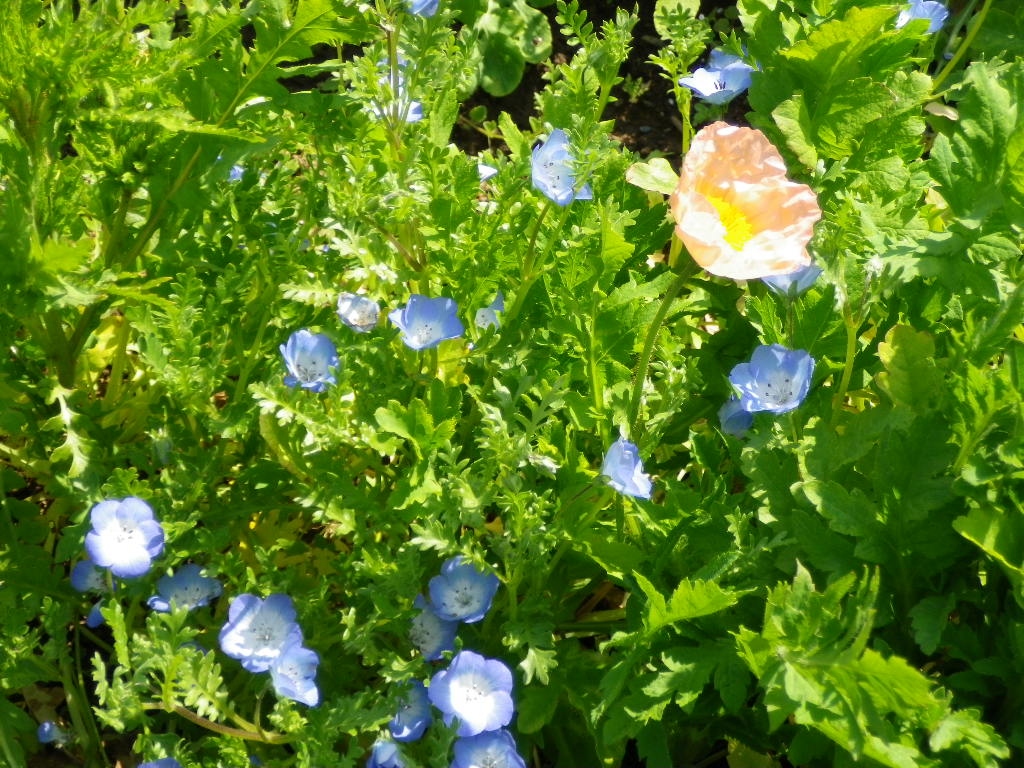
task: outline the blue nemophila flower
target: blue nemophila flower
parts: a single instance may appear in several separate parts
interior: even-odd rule
[[[105,592],[107,585],[104,575],[105,571],[101,569],[90,559],[86,559],[79,562],[74,566],[70,575],[70,582],[73,588],[80,592]]]
[[[637,446],[621,436],[609,449],[603,461],[601,472],[603,476],[607,477],[611,487],[623,494],[643,499],[650,499],[652,488],[652,483],[649,476],[644,473]]]
[[[896,28],[901,28],[912,21],[921,19],[929,21],[928,33],[934,33],[940,30],[948,17],[948,11],[944,4],[935,0],[910,0],[909,8],[902,10],[897,17]]]
[[[101,610],[102,606],[102,600],[98,600],[91,608],[85,622],[87,627],[94,629],[105,624],[105,619],[102,614]]]
[[[202,576],[200,566],[196,564],[185,564],[172,576],[162,576],[157,583],[158,594],[151,597],[147,603],[150,608],[158,612],[170,612],[174,606],[190,611],[194,608],[204,606],[222,593],[222,584],[216,579]]]
[[[267,671],[283,652],[294,644],[302,644],[302,631],[295,621],[296,613],[291,597],[281,594],[271,594],[264,601],[252,594],[242,594],[235,598],[229,606],[228,620],[222,628],[219,637],[221,647],[225,654],[240,661],[244,669],[254,673]]]
[[[479,162],[477,167],[479,178],[482,183],[487,181],[498,173],[498,169],[485,163]]]
[[[483,619],[489,609],[500,583],[495,574],[482,572],[460,555],[449,559],[442,565],[440,575],[432,578],[429,584],[430,599],[438,616],[443,620],[474,623]]]
[[[737,364],[729,375],[730,382],[737,388],[742,408],[750,412],[766,411],[777,414],[788,412],[799,406],[809,391],[814,365],[814,359],[804,350],[790,350],[778,344],[757,347],[748,363]]]
[[[801,295],[811,287],[822,273],[822,269],[813,263],[794,272],[785,274],[760,278],[772,291],[781,296],[791,298]]]
[[[172,757],[166,757],[156,760],[140,764],[137,768],[182,768],[182,767],[179,761]]]
[[[398,742],[411,742],[420,739],[433,720],[427,690],[423,683],[419,681],[413,681],[404,697],[397,713],[388,724],[392,737]]]
[[[143,575],[150,569],[153,559],[162,553],[164,546],[164,532],[160,524],[155,520],[152,508],[142,498],[128,497],[124,499],[111,499],[100,502],[93,507],[90,514],[93,529],[85,537],[85,548],[91,560],[97,565],[109,569],[116,577],[131,578]]]
[[[439,0],[407,0],[410,12],[415,15],[426,17],[431,17],[436,14],[439,7]]]
[[[589,200],[593,198],[593,193],[589,183],[576,190],[576,178],[573,166],[575,161],[570,152],[568,135],[562,129],[554,129],[547,140],[534,147],[531,160],[532,180],[534,187],[559,206],[566,206],[574,200]]]
[[[346,326],[359,333],[366,333],[372,331],[377,325],[379,318],[379,306],[377,302],[366,296],[348,292],[340,293],[337,303],[337,313],[340,319]]]
[[[743,409],[740,399],[734,395],[720,408],[718,413],[722,431],[735,437],[742,438],[753,424],[753,414]]]
[[[453,745],[454,759],[450,768],[526,768],[526,763],[518,753],[514,738],[505,728],[484,732],[474,736],[457,739]]]
[[[475,317],[475,323],[478,328],[483,329],[491,327],[500,327],[500,322],[497,313],[504,311],[504,299],[503,294],[499,291],[494,301],[486,307],[477,310]]]
[[[445,340],[457,338],[463,334],[465,329],[457,314],[457,306],[455,301],[446,297],[431,298],[413,293],[405,307],[393,310],[389,315],[390,321],[400,329],[403,342],[415,351],[435,347]]]
[[[441,711],[446,726],[458,720],[457,735],[461,737],[471,736],[503,727],[509,723],[514,713],[514,706],[511,695],[513,680],[512,674],[508,667],[499,660],[486,658],[472,651],[461,651],[453,657],[448,669],[438,672],[432,677],[428,690],[430,702]]]
[[[66,743],[69,739],[69,734],[53,721],[45,721],[38,726],[37,733],[38,741],[42,744],[52,744],[61,745]]]
[[[439,660],[445,652],[453,651],[459,622],[442,619],[422,595],[418,595],[414,602],[415,607],[420,608],[421,612],[412,621],[409,634],[410,640],[420,651],[426,660],[431,661]]]
[[[280,350],[284,358],[288,373],[284,376],[284,383],[290,387],[300,386],[316,393],[323,392],[329,384],[337,384],[334,372],[339,364],[336,347],[325,334],[315,334],[305,329],[292,333],[286,344],[280,345]]]
[[[245,168],[239,164],[234,164],[229,171],[228,180],[231,182],[237,182],[243,179]]]
[[[315,652],[302,646],[300,642],[294,642],[281,651],[269,668],[276,695],[294,700],[308,706],[316,706],[319,702],[319,693],[315,680],[319,659]]]
[[[711,53],[706,67],[697,68],[691,75],[680,79],[679,84],[689,88],[701,98],[709,103],[718,105],[726,103],[749,88],[754,68],[745,62],[739,57],[716,48]]]
[[[372,748],[367,763],[366,768],[405,768],[406,764],[401,755],[398,745],[390,740],[382,739],[375,742]]]

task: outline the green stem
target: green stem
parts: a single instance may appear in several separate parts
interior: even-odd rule
[[[639,432],[640,406],[649,363],[655,346],[658,334],[671,306],[681,291],[687,281],[695,271],[695,263],[691,266],[684,266],[677,274],[675,279],[665,294],[656,314],[650,325],[638,363],[634,373],[634,382],[627,417],[631,439],[635,440]]]
[[[245,728],[236,728],[212,721],[180,705],[174,705],[171,710],[167,710],[162,703],[153,702],[143,704],[142,709],[149,710],[172,711],[187,720],[208,730],[219,734],[252,741],[259,741],[270,744],[285,744],[294,740],[293,736],[263,730],[237,716],[232,717],[236,722],[240,721],[245,724]]]
[[[859,334],[859,326],[853,317],[848,305],[844,305],[843,310],[844,322],[847,334],[844,367],[839,386],[833,399],[833,410],[830,424],[835,427],[836,422],[851,381]]]
[[[992,0],[985,0],[982,8],[971,20],[968,31],[953,57],[933,80],[933,93],[937,93],[942,84],[959,65],[969,49],[983,24],[992,4]]]
[[[524,258],[522,274],[523,278],[513,303],[505,313],[506,322],[518,317],[527,296],[536,281],[540,276],[541,270],[534,271],[537,261],[537,240],[543,222],[553,205],[552,201],[548,200],[542,209],[535,223],[530,239],[526,255]],[[565,206],[558,226],[554,231],[546,249],[545,254],[551,249],[555,236],[560,229],[568,214],[569,206]]]

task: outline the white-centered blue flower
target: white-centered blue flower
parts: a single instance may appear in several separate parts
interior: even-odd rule
[[[190,611],[195,608],[204,606],[222,593],[222,585],[217,579],[203,576],[199,564],[185,564],[174,575],[161,577],[157,583],[158,594],[150,597],[147,603],[150,608],[158,612],[170,612],[175,606]]]
[[[347,326],[358,333],[366,333],[372,331],[378,323],[380,309],[378,303],[367,296],[348,292],[340,293],[337,303],[337,313],[341,321]]]
[[[284,383],[290,387],[298,386],[316,393],[323,392],[329,384],[336,384],[335,371],[339,364],[336,347],[326,335],[313,333],[305,329],[292,333],[286,344],[279,346],[288,372],[284,378]]]
[[[925,20],[929,21],[928,33],[936,33],[941,29],[948,17],[948,10],[944,4],[935,0],[911,0],[908,8],[901,10],[897,18],[896,25],[897,30],[914,20]]]
[[[124,499],[111,499],[100,502],[93,507],[90,513],[92,529],[86,536],[85,547],[89,557],[96,565],[109,569],[116,577],[131,578],[143,575],[150,569],[153,559],[162,553],[164,546],[164,530],[155,519],[152,508],[142,498],[128,497]]]
[[[524,759],[519,755],[514,737],[504,728],[496,730],[488,731],[469,737],[456,739],[453,746],[454,759],[450,768],[527,768]]]
[[[417,680],[411,683],[400,704],[398,711],[388,724],[392,737],[398,742],[411,742],[420,739],[433,720],[430,704],[426,688],[423,683]]]
[[[242,594],[235,598],[229,606],[228,620],[222,628],[219,637],[221,647],[225,654],[240,661],[244,669],[254,673],[267,671],[289,646],[302,643],[302,632],[295,620],[296,612],[291,598],[282,594],[271,594],[264,601],[252,594]]]
[[[500,323],[497,312],[504,312],[504,299],[503,294],[499,291],[494,301],[486,307],[477,310],[475,317],[475,323],[478,328],[485,329],[493,326],[496,328],[500,326]]]
[[[179,761],[172,757],[165,757],[154,761],[150,761],[139,765],[138,768],[183,768]]]
[[[789,298],[795,298],[808,290],[816,281],[822,273],[822,269],[813,263],[794,272],[785,274],[760,278],[772,291],[781,296]]]
[[[486,658],[472,651],[461,651],[453,657],[448,669],[437,672],[432,678],[427,692],[431,703],[441,711],[446,726],[458,721],[457,736],[466,737],[501,728],[510,722],[514,713],[514,706],[511,695],[514,677],[508,667],[499,660]]]
[[[547,140],[533,148],[531,160],[532,183],[541,193],[560,206],[566,206],[574,200],[589,200],[593,198],[593,191],[588,183],[578,189],[574,167],[575,161],[570,151],[569,138],[562,129],[553,129]]]
[[[429,584],[430,599],[436,613],[442,620],[474,623],[483,619],[490,607],[500,583],[498,577],[492,573],[482,572],[460,555],[449,559],[442,565],[440,575],[433,577]]]
[[[436,347],[443,341],[463,336],[465,329],[457,314],[457,305],[453,299],[446,297],[431,298],[418,294],[413,294],[405,307],[399,308],[390,312],[389,317],[392,323],[400,329],[403,342],[415,351]]]
[[[621,493],[641,499],[650,499],[652,488],[652,482],[649,476],[644,473],[637,446],[621,436],[609,449],[603,461],[601,472],[608,480],[610,486]]]
[[[715,48],[710,54],[707,66],[696,69],[691,75],[680,79],[679,84],[690,89],[703,100],[716,105],[725,104],[749,88],[754,68],[745,62],[738,56]]]
[[[285,697],[309,706],[316,706],[319,702],[319,692],[315,681],[319,658],[315,652],[302,646],[300,642],[295,642],[284,648],[270,666],[271,679],[277,696]]]
[[[718,414],[722,431],[735,437],[742,438],[753,424],[753,414],[743,409],[740,399],[734,395],[720,408]]]
[[[412,14],[424,17],[432,17],[438,11],[439,5],[439,0],[407,0],[409,9]]]
[[[735,366],[728,377],[738,392],[742,408],[750,412],[765,411],[777,414],[788,412],[799,406],[808,393],[814,368],[814,359],[805,350],[790,350],[779,344],[759,346],[754,352],[749,363],[742,363]]]
[[[68,742],[69,738],[69,734],[62,728],[52,721],[45,721],[38,726],[37,733],[38,741],[42,744],[51,744],[62,745]]]
[[[410,640],[420,651],[425,659],[429,661],[439,660],[445,652],[453,651],[459,622],[442,619],[422,595],[418,595],[413,604],[422,611],[412,620],[409,635]]]
[[[406,768],[406,764],[401,754],[399,747],[394,741],[387,739],[382,739],[375,742],[371,750],[371,753],[366,764],[366,768]]]

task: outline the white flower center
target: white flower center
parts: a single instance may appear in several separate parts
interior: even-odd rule
[[[786,405],[792,402],[796,393],[796,382],[792,377],[781,371],[775,371],[758,384],[758,393],[762,401],[767,405],[774,407]]]
[[[299,352],[295,357],[293,362],[296,378],[305,383],[315,383],[324,377],[327,373],[327,362],[324,358],[312,355],[307,352]]]
[[[455,710],[473,709],[486,699],[491,691],[485,680],[481,679],[476,675],[469,675],[453,680],[451,688],[451,697]]]

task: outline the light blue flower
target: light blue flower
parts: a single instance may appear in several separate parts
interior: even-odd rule
[[[497,313],[504,311],[504,299],[503,294],[499,291],[494,301],[488,306],[477,310],[475,317],[475,323],[478,328],[485,329],[493,326],[496,328],[500,326],[500,322]]]
[[[62,745],[68,742],[69,736],[67,732],[52,721],[45,721],[38,726],[37,733],[38,741],[42,744],[51,744]]]
[[[228,180],[231,182],[237,182],[242,180],[245,171],[244,166],[238,164],[234,164],[229,171]]]
[[[742,438],[751,427],[753,423],[753,414],[743,409],[740,399],[734,395],[720,408],[718,414],[722,431],[735,437]]]
[[[488,768],[526,768],[526,763],[518,753],[514,738],[505,728],[481,733],[475,736],[457,739],[453,746],[454,758],[451,768],[480,768],[484,766]]]
[[[562,129],[554,129],[546,141],[533,148],[531,163],[533,186],[559,206],[566,206],[574,200],[589,200],[593,198],[593,193],[589,183],[576,190],[576,176],[573,168],[574,159],[569,150],[569,140],[567,135]]]
[[[316,706],[319,702],[319,692],[315,681],[319,658],[315,652],[302,646],[300,642],[294,642],[281,651],[269,668],[276,695],[294,700],[308,706]]]
[[[382,739],[374,743],[371,753],[365,768],[406,768],[406,764],[402,758],[398,745],[394,741]]]
[[[137,768],[182,768],[182,767],[179,761],[172,757],[166,757],[156,760],[140,764]]]
[[[324,392],[328,384],[337,384],[334,372],[339,364],[336,347],[325,334],[315,334],[305,329],[292,333],[286,344],[279,345],[288,372],[284,378],[284,383],[290,387],[300,386],[314,393]]]
[[[190,611],[194,608],[204,606],[222,593],[222,584],[216,579],[202,576],[200,566],[196,564],[185,564],[172,576],[162,576],[157,583],[158,594],[150,597],[147,603],[150,608],[158,612],[170,612],[174,606]]]
[[[460,555],[449,559],[442,565],[440,575],[432,578],[429,584],[430,599],[438,616],[443,620],[474,623],[483,619],[489,609],[500,583],[496,575],[482,572]]]
[[[400,329],[403,342],[413,350],[422,350],[438,346],[442,341],[459,337],[464,333],[464,327],[457,315],[457,306],[455,301],[446,297],[429,298],[418,294],[413,294],[405,307],[393,310],[389,315],[390,321]]]
[[[105,577],[105,571],[97,566],[91,559],[86,559],[79,562],[73,567],[70,577],[70,582],[73,588],[80,592],[106,592],[107,584]]]
[[[431,17],[436,14],[439,6],[439,0],[407,0],[410,12],[415,15],[426,17]]]
[[[413,604],[422,611],[412,620],[409,634],[410,640],[420,651],[426,660],[431,661],[439,660],[445,652],[453,651],[459,622],[442,619],[422,595],[418,595]]]
[[[814,359],[805,350],[791,350],[777,344],[759,346],[752,355],[750,362],[736,365],[729,375],[730,382],[737,388],[742,408],[749,412],[767,411],[776,414],[788,412],[799,406],[808,393],[814,368]]]
[[[760,278],[773,292],[783,297],[794,298],[808,290],[816,281],[822,273],[822,269],[816,265],[810,264],[794,272],[785,274]]]
[[[292,645],[302,643],[302,632],[295,620],[296,612],[291,599],[284,594],[271,594],[264,601],[252,594],[242,594],[235,598],[229,606],[228,620],[222,628],[219,637],[221,647],[225,654],[240,661],[244,669],[254,673],[267,671],[284,651]]]
[[[430,704],[426,688],[423,683],[417,680],[412,682],[401,703],[398,711],[388,724],[392,737],[398,742],[411,742],[420,739],[433,720]]]
[[[649,476],[644,473],[637,446],[621,436],[609,449],[604,459],[601,471],[603,476],[607,477],[611,487],[623,494],[643,499],[650,499],[652,488],[652,483]]]
[[[479,162],[477,168],[480,181],[483,182],[487,181],[498,173],[498,169],[485,163]]]
[[[445,724],[450,726],[457,721],[457,735],[461,737],[471,736],[503,727],[510,722],[514,713],[514,706],[511,695],[513,684],[512,674],[508,667],[499,660],[486,658],[474,652],[464,650],[454,656],[448,668],[438,672],[432,677],[427,693],[432,704],[442,712]]]
[[[711,53],[706,67],[697,68],[691,75],[680,79],[679,84],[689,88],[701,98],[711,104],[725,104],[749,88],[754,68],[745,62],[739,57],[716,48]]]
[[[89,557],[96,565],[109,569],[116,576],[123,578],[133,578],[143,575],[150,569],[153,559],[162,553],[164,546],[164,532],[160,524],[155,520],[152,508],[142,498],[128,497],[122,500],[111,499],[100,502],[93,507],[90,514],[92,529],[85,537],[85,547]]]
[[[379,320],[379,306],[377,302],[367,296],[343,291],[339,296],[337,303],[337,313],[341,321],[347,326],[358,333],[366,333],[372,331],[376,326]]]
[[[902,10],[899,14],[895,25],[897,29],[901,28],[912,21],[921,19],[929,21],[928,33],[936,33],[941,29],[948,17],[948,11],[944,4],[935,0],[910,0],[909,8]]]
[[[87,627],[94,629],[105,624],[105,619],[101,612],[102,604],[102,600],[98,600],[91,608],[85,622]]]

